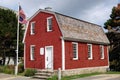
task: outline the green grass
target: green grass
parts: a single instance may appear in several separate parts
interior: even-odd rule
[[[120,72],[116,71],[108,71],[110,72],[106,72],[106,74],[120,74]]]
[[[63,78],[60,80],[70,80],[74,79],[87,77],[101,74],[120,74],[120,72],[112,71],[107,71],[109,72],[101,73],[97,72],[93,73],[83,74],[76,75],[68,76],[61,77]],[[46,79],[49,80],[58,80],[57,77],[58,76],[53,76],[52,78]]]
[[[62,80],[68,80],[80,78],[87,77],[95,75],[98,75],[102,73],[95,72],[95,73],[82,74],[77,75],[69,76],[62,77]]]

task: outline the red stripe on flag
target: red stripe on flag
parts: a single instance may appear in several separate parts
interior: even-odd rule
[[[26,16],[24,12],[21,7],[20,5],[19,8],[19,23],[24,24],[26,24],[27,23]]]

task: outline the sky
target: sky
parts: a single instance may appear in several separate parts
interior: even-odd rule
[[[58,12],[62,14],[70,16],[76,18],[86,21],[102,26],[104,26],[104,22],[105,24],[106,20],[108,20],[111,13],[112,8],[117,5],[120,1],[120,0],[0,0],[0,6],[8,7],[9,8],[17,11],[18,9],[18,4],[20,3],[21,6],[25,13],[27,17],[31,17],[36,11],[40,9],[44,9],[46,7],[51,7],[52,9],[52,11]]]

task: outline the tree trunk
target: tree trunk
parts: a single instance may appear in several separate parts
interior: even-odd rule
[[[9,65],[10,59],[10,55],[8,58],[7,65]]]
[[[3,59],[3,65],[5,65],[6,57],[5,49],[4,47]]]

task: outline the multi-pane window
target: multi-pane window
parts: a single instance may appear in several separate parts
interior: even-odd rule
[[[31,35],[35,34],[35,22],[31,22],[31,29],[30,27],[31,31]]]
[[[104,59],[104,46],[102,45],[100,45],[100,58],[103,59]]]
[[[47,29],[48,33],[50,30],[51,32],[53,27],[52,24],[52,17],[48,17],[47,20]]]
[[[30,60],[34,60],[35,50],[35,45],[31,45],[30,48]]]
[[[92,44],[88,44],[88,59],[92,59],[93,58],[92,55]]]
[[[78,43],[73,42],[72,44],[73,54],[73,60],[77,60],[78,58]]]

